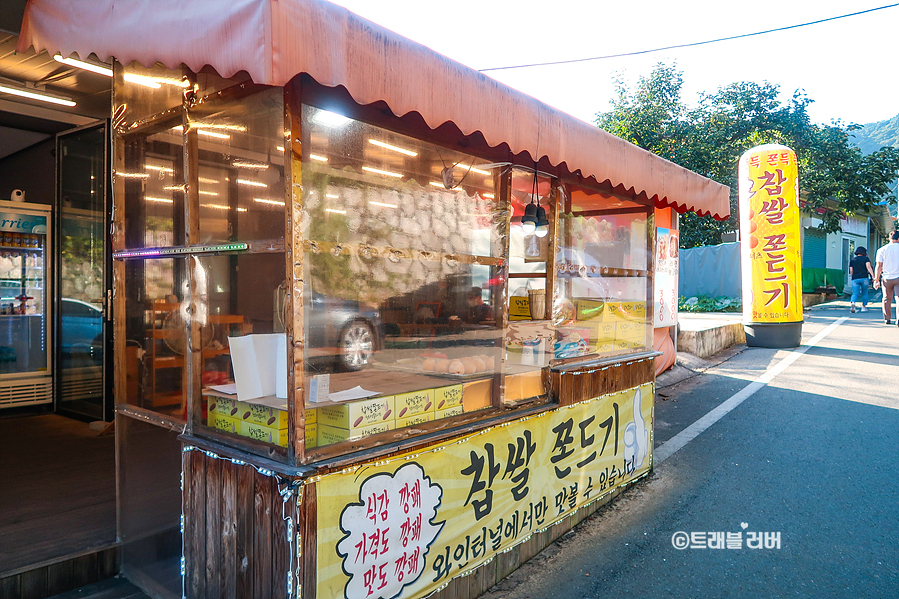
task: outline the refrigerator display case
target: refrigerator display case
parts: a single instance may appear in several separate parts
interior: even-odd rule
[[[48,250],[50,246],[50,207],[0,200],[0,408],[39,404],[52,402],[52,373],[50,361],[50,325],[48,295]]]

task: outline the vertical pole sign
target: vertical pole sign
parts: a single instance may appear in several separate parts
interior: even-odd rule
[[[748,346],[776,348],[796,347],[800,344],[802,320],[799,189],[796,153],[786,146],[771,144],[751,148],[741,156],[739,164],[739,185],[743,303],[743,321]]]

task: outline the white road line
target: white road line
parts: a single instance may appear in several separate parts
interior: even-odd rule
[[[792,352],[754,381],[738,392],[720,404],[701,418],[654,450],[653,463],[657,465],[671,456],[767,384],[794,362],[803,354],[843,323],[849,317],[841,317],[832,323],[804,344]]]

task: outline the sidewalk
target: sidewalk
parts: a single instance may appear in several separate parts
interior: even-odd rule
[[[695,376],[726,359],[745,348],[745,336],[742,325],[742,313],[691,313],[679,312],[678,317],[678,328],[677,351],[675,364],[655,378],[657,389],[668,387]]]
[[[676,364],[657,377],[657,387],[661,388],[672,385],[698,374],[712,366],[718,364],[745,349],[745,334],[742,322],[742,312],[691,313],[687,312],[678,312],[678,332]],[[850,305],[849,297],[847,296],[805,307],[805,313],[824,311],[844,312],[848,317]],[[868,305],[869,312],[877,314],[881,312],[882,293],[879,291],[871,293]]]

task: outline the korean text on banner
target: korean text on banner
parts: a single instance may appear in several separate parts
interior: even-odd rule
[[[349,599],[422,597],[514,545],[647,472],[651,462],[653,402],[653,384],[645,385],[539,414],[409,454],[322,477],[318,484],[317,560],[317,596]]]
[[[789,323],[802,321],[800,236],[800,213],[798,191],[798,170],[796,154],[789,147],[773,144],[755,147],[742,155],[739,165],[739,180],[744,323]]]

